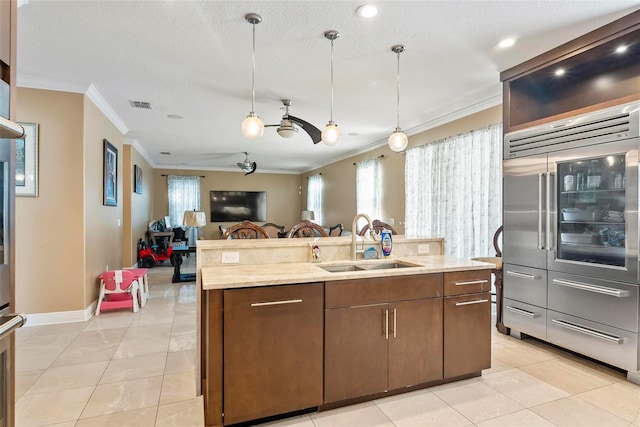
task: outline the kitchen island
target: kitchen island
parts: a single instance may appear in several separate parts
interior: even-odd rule
[[[390,259],[348,261],[350,240],[343,238],[324,238],[314,242],[320,246],[323,263],[309,263],[309,246],[305,239],[243,242],[198,242],[198,267],[199,347],[201,359],[199,379],[205,401],[205,425],[226,425],[306,410],[322,410],[479,375],[482,369],[490,368],[490,284],[491,264],[442,256],[443,239],[406,239],[394,235],[394,256]],[[223,259],[237,262],[223,265]]]

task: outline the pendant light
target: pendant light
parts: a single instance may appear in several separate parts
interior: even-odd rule
[[[341,130],[333,120],[333,48],[334,40],[340,37],[340,33],[334,30],[324,32],[324,36],[331,41],[331,109],[330,120],[322,132],[321,136],[323,143],[329,146],[333,146],[339,142],[341,138]]]
[[[245,16],[246,21],[253,25],[253,48],[252,61],[253,65],[252,70],[252,100],[251,111],[242,124],[242,132],[245,137],[251,139],[256,139],[262,137],[264,130],[264,125],[262,121],[255,113],[255,26],[262,22],[262,17],[258,14],[254,13],[250,13]]]
[[[403,133],[400,127],[400,53],[404,52],[406,46],[402,45],[395,45],[390,49],[397,54],[397,125],[395,131],[390,136],[388,140],[388,144],[391,149],[396,152],[401,152],[408,146],[408,138],[404,132]]]

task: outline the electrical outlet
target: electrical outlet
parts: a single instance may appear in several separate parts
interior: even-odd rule
[[[395,218],[389,218],[389,225],[394,226],[395,224]]]
[[[109,265],[106,265],[105,271],[109,271]]]
[[[222,252],[222,263],[239,263],[239,252]]]
[[[430,245],[428,244],[419,244],[418,247],[418,254],[429,254],[430,252]]]

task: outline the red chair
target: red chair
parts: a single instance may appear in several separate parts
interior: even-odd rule
[[[139,288],[139,299],[140,307],[145,307],[147,301],[149,297],[149,288],[147,272],[148,269],[144,268],[138,268],[136,269],[130,268],[126,270],[133,273],[135,278],[138,282]]]
[[[100,312],[104,310],[128,308],[132,308],[133,312],[137,312],[139,308],[138,302],[139,286],[134,274],[128,270],[114,270],[103,273],[100,277],[101,281],[98,301],[96,311],[96,316],[100,315]]]

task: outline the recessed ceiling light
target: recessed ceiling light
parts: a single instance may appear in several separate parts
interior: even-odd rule
[[[621,54],[627,51],[627,46],[625,45],[620,45],[620,46],[616,48],[615,52],[619,54]]]
[[[178,120],[183,119],[183,116],[175,114],[168,114],[167,116],[168,118]]]
[[[359,16],[365,18],[370,18],[376,15],[378,11],[376,6],[371,4],[364,4],[357,8],[356,13]]]
[[[160,152],[161,155],[171,155],[171,152],[165,151]]]
[[[557,76],[561,76],[565,74],[565,70],[562,68],[558,68],[555,72],[554,74]]]
[[[505,48],[513,46],[515,43],[515,38],[509,37],[511,38],[506,38],[500,41],[498,45],[501,48]]]

